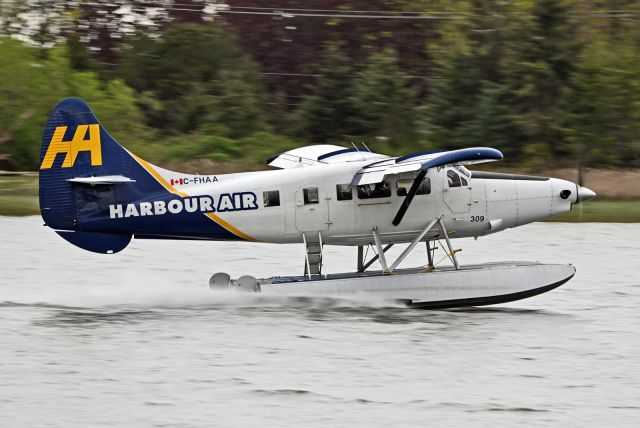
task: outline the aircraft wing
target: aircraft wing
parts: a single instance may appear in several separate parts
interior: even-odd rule
[[[388,159],[388,156],[374,153],[366,148],[347,148],[342,146],[332,145],[312,145],[302,147],[287,151],[272,157],[267,160],[267,164],[274,167],[286,169],[286,168],[299,167],[355,161]]]
[[[460,165],[480,163],[494,161],[503,159],[502,153],[496,149],[484,147],[476,147],[450,151],[423,151],[402,156],[397,158],[387,159],[369,164],[358,171],[355,175],[351,183],[352,186],[367,184],[379,183],[383,181],[385,176],[398,174],[413,171],[425,171],[430,168],[451,165]]]
[[[409,154],[397,158],[384,160],[372,163],[360,169],[355,175],[351,183],[352,186],[367,184],[379,183],[383,181],[385,176],[398,174],[413,171],[419,171],[392,222],[397,227],[401,222],[411,203],[421,183],[425,177],[428,169],[450,165],[472,164],[500,160],[504,157],[502,153],[496,149],[484,147],[477,147],[450,151],[426,151]]]

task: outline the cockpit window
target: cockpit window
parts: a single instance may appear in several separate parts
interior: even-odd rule
[[[471,172],[465,167],[461,165],[458,165],[454,167],[463,175],[469,178],[471,177]]]
[[[460,177],[457,173],[452,170],[447,171],[448,184],[449,188],[457,187],[461,187],[462,185]]]

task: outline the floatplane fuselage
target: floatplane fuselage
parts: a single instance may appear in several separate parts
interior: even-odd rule
[[[449,151],[426,151],[392,158],[365,149],[323,145],[302,147],[275,156],[268,161],[277,170],[217,175],[182,174],[152,165],[120,146],[100,125],[88,106],[80,99],[65,99],[54,108],[43,136],[40,172],[40,204],[44,222],[72,244],[94,252],[111,253],[124,249],[134,236],[141,239],[245,240],[272,243],[303,243],[305,247],[305,276],[256,280],[249,277],[238,283],[245,288],[280,291],[290,294],[321,294],[339,283],[346,293],[381,293],[384,297],[411,302],[427,302],[422,307],[446,307],[459,305],[442,303],[465,300],[465,304],[484,304],[524,297],[533,284],[510,290],[508,283],[535,270],[552,270],[549,266],[571,266],[534,283],[536,291],[566,281],[576,272],[571,265],[522,265],[518,268],[502,267],[506,273],[499,296],[515,297],[489,300],[483,295],[466,299],[463,291],[433,298],[433,289],[445,287],[450,280],[464,281],[470,285],[490,268],[483,266],[461,270],[449,239],[482,236],[568,212],[572,206],[596,196],[591,190],[560,179],[467,170],[464,165],[499,160],[503,157],[498,150],[483,147]],[[323,271],[322,251],[324,245],[358,246],[357,273],[328,275]],[[399,263],[420,242],[427,242],[430,269],[399,270]],[[445,239],[454,268],[433,271],[431,241]],[[374,247],[381,271],[364,272],[370,264],[363,259],[362,248],[369,245]],[[396,261],[386,260],[385,251],[390,245],[409,243],[407,250]],[[406,282],[420,292],[395,293],[395,282]],[[424,294],[435,273],[448,274],[440,277],[441,284]],[[211,285],[233,286],[234,282],[222,275]],[[495,279],[499,272],[492,266],[491,275]],[[493,289],[502,279],[485,286]],[[384,276],[395,271],[403,275]]]
[[[432,219],[441,218],[452,238],[482,236],[568,212],[585,191],[568,181],[551,178],[471,171],[458,165],[430,169],[400,224],[393,226],[392,221],[403,203],[415,177],[412,173],[387,178],[379,183],[350,186],[354,175],[372,161],[368,159],[334,164],[324,164],[258,172],[206,176],[181,174],[147,166],[165,179],[165,190],[172,194],[145,195],[140,200],[109,204],[100,221],[109,221],[109,230],[137,234],[150,234],[144,224],[152,217],[161,217],[166,226],[155,233],[160,236],[204,239],[233,238],[227,234],[220,236],[211,230],[193,231],[175,224],[178,216],[212,214],[220,218],[224,228],[240,238],[269,243],[303,243],[303,235],[317,242],[319,233],[325,245],[358,245],[375,244],[372,231],[376,229],[382,243],[409,243]],[[435,230],[426,236],[425,240],[435,237],[439,233]],[[562,198],[563,190],[569,196]]]

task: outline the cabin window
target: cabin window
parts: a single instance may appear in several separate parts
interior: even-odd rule
[[[461,187],[462,185],[460,177],[457,173],[452,170],[447,171],[448,184],[449,188],[457,187]]]
[[[389,197],[391,196],[391,189],[389,183],[385,181],[380,183],[370,184],[361,185],[357,186],[358,199],[367,199]]]
[[[319,197],[318,188],[316,187],[312,187],[310,188],[304,188],[303,191],[304,204],[306,205],[311,204],[318,204],[319,202]]]
[[[461,177],[462,186],[466,187],[468,186],[468,182],[466,178],[465,177]]]
[[[413,184],[414,180],[410,179],[398,179],[396,183],[397,191],[397,195],[403,197],[407,195],[410,189]],[[431,189],[430,180],[427,176],[422,182],[418,188],[416,195],[422,195],[431,194]]]
[[[353,196],[352,189],[350,184],[337,184],[336,186],[337,200],[352,200]]]
[[[264,191],[263,194],[263,203],[264,207],[267,207],[280,206],[280,202],[279,191],[275,190],[271,191]]]

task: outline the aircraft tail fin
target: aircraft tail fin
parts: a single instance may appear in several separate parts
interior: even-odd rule
[[[78,98],[68,98],[59,102],[52,111],[45,127],[41,145],[39,175],[39,198],[41,214],[46,224],[57,231],[82,231],[78,219],[88,207],[97,207],[113,201],[115,186],[125,183],[130,186],[119,191],[118,197],[126,197],[136,190],[134,176],[137,164],[132,154],[117,143],[100,124],[88,105]],[[75,235],[72,239],[67,232],[61,236],[84,249],[100,252],[116,252],[125,247],[131,239],[131,235],[116,234],[112,242],[118,241],[119,245],[107,245],[114,248],[102,250],[102,245],[91,245],[97,236],[87,236]]]
[[[70,243],[87,250],[102,253],[115,253],[125,248],[134,236],[185,239],[254,239],[217,216],[213,198],[207,195],[189,196],[186,181],[198,179],[198,184],[217,181],[216,177],[204,177],[171,171],[153,165],[136,156],[116,142],[100,124],[88,105],[80,99],[69,98],[61,101],[53,110],[46,125],[42,140],[39,171],[40,209],[45,223]],[[247,209],[257,208],[254,197]],[[164,215],[171,214],[171,221]],[[194,208],[193,200],[199,201]]]

